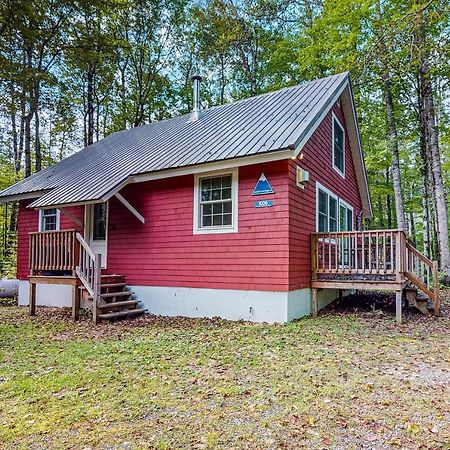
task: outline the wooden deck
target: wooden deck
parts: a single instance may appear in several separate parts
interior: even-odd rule
[[[397,321],[401,321],[402,300],[405,296],[414,303],[421,302],[420,296],[414,297],[413,290],[423,293],[432,304],[435,314],[439,316],[439,291],[437,263],[431,261],[415,249],[402,230],[370,230],[345,232],[313,233],[311,237],[312,289],[312,305],[313,315],[317,315],[317,289],[337,289],[341,291],[352,289],[365,290],[392,290],[396,291]],[[96,324],[101,318],[101,308],[105,306],[106,295],[115,294],[102,284],[101,263],[101,255],[95,254],[81,235],[74,230],[30,233],[30,314],[35,315],[36,283],[63,284],[73,285],[73,317],[77,319],[80,302],[80,285],[83,289],[83,294],[92,306],[93,319]],[[113,301],[117,303],[124,294],[123,289],[118,289]],[[122,301],[125,314],[127,304]],[[404,295],[408,289],[408,296]]]
[[[78,320],[81,301],[92,311],[92,318],[94,323],[107,320],[131,316],[138,316],[147,310],[137,307],[139,301],[130,299],[134,292],[126,291],[126,284],[122,276],[117,274],[101,275],[101,254],[95,254],[81,235],[75,230],[65,230],[63,231],[35,232],[31,233],[29,242],[30,268],[29,282],[30,286],[29,315],[36,315],[36,285],[41,283],[48,284],[60,284],[72,286],[72,315],[74,320]]]
[[[313,304],[313,314],[317,315],[317,289],[333,289],[346,290],[350,289],[367,290],[396,290],[397,321],[401,322],[401,312],[402,300],[405,288],[413,287],[427,296],[433,305],[435,314],[439,315],[439,294],[438,271],[437,263],[431,261],[417,250],[407,237],[403,230],[371,230],[363,231],[320,233],[312,234],[311,243]]]

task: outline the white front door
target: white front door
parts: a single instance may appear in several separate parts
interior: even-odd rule
[[[88,243],[95,254],[101,254],[102,268],[106,268],[107,264],[107,251],[108,217],[108,202],[104,203],[100,203],[91,205],[86,205],[85,214],[85,239]]]

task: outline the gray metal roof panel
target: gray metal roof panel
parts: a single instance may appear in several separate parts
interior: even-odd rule
[[[51,190],[30,205],[34,207],[41,207],[99,200],[125,181],[129,176],[150,172],[260,154],[294,146],[308,130],[338,91],[348,81],[348,74],[344,73],[224,105],[203,110],[199,119],[193,122],[189,114],[115,133],[48,168],[0,192],[0,200],[17,194]]]

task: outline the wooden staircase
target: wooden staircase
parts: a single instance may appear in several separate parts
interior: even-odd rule
[[[434,302],[427,295],[420,293],[416,286],[411,285],[411,286],[405,288],[404,292],[406,300],[409,306],[417,308],[421,312],[426,316],[430,316],[434,314],[435,309]]]
[[[101,275],[100,293],[97,305],[97,314],[94,314],[94,304],[92,296],[84,285],[79,286],[81,293],[81,299],[84,303],[93,313],[96,317],[98,322],[138,316],[146,312],[148,310],[138,307],[139,301],[131,298],[135,293],[126,289],[127,285],[122,275],[113,274],[109,275]]]
[[[127,285],[123,276],[114,274],[106,275],[101,275],[101,254],[95,254],[81,235],[77,232],[76,237],[80,244],[80,253],[79,264],[76,268],[76,274],[82,284],[79,287],[81,294],[78,301],[78,305],[74,305],[74,317],[78,316],[76,309],[80,306],[81,300],[89,307],[92,312],[93,322],[97,324],[101,321],[108,321],[128,317],[135,317],[146,312],[148,310],[138,307],[139,301],[131,298],[134,293],[126,289]]]

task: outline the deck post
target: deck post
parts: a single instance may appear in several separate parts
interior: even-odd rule
[[[433,272],[434,288],[433,287],[434,295],[434,315],[439,317],[440,313],[440,298],[439,283],[439,279],[438,264],[435,260],[433,263],[433,269],[432,267]]]
[[[343,298],[343,289],[339,289],[338,292],[339,303],[340,302],[342,302]]]
[[[80,290],[77,284],[76,284],[72,286],[72,317],[73,321],[78,321],[79,319],[80,301],[80,297],[81,295]]]
[[[93,322],[98,325],[99,322],[99,317],[98,319],[99,311],[98,305],[101,292],[101,254],[95,254],[94,273],[94,283],[93,290],[94,288],[93,305]]]
[[[36,284],[30,281],[29,303],[29,315],[31,316],[35,316],[36,314]]]
[[[312,290],[312,317],[315,318],[317,317],[318,313],[318,303],[317,294],[317,290],[318,289],[314,288]]]
[[[402,322],[402,309],[403,291],[401,290],[397,290],[396,293],[396,321],[397,325],[400,325]]]

